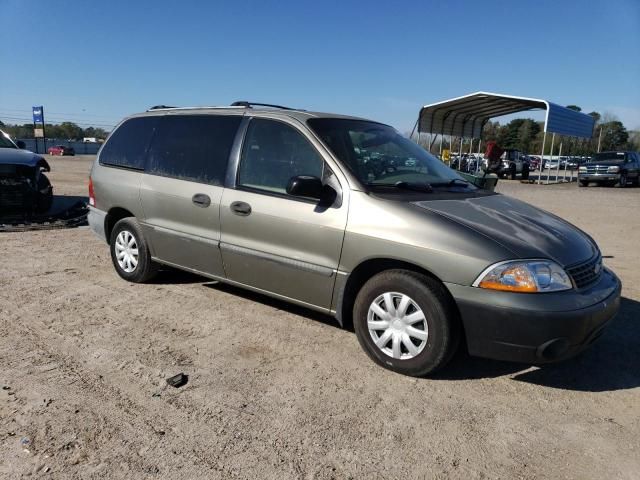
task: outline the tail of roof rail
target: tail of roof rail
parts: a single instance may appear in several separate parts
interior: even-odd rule
[[[305,110],[294,108],[273,104],[262,103],[245,101],[236,101],[231,104],[232,108],[233,107],[253,108],[255,106],[275,108],[285,110],[290,110],[303,111]]]

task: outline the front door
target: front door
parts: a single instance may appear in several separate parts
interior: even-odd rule
[[[330,173],[321,155],[305,136],[297,128],[279,121],[255,118],[249,123],[239,163],[235,189],[225,189],[221,203],[221,221],[222,225],[221,250],[226,276],[231,280],[318,307],[329,308],[342,246],[347,217],[346,201],[341,206],[319,207],[318,202],[291,196],[286,193],[286,187],[291,177],[298,175],[310,175],[322,178]]]
[[[242,116],[183,115],[166,115],[159,120],[147,157],[146,169],[140,184],[140,197],[143,210],[145,235],[150,239],[152,255],[158,260],[206,274],[223,277],[224,273],[219,247],[220,235],[220,203],[224,189],[223,185],[230,151]]]

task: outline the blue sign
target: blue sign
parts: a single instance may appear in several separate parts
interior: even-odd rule
[[[44,124],[43,106],[33,106],[32,108],[33,120],[34,123],[39,123]]]

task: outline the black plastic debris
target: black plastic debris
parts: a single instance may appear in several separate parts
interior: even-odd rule
[[[179,388],[187,384],[188,380],[188,375],[187,375],[183,373],[180,373],[176,375],[166,379],[167,384],[175,388]]]

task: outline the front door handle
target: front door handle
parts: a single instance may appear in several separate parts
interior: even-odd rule
[[[193,195],[192,200],[193,203],[198,206],[204,208],[208,207],[211,203],[211,200],[209,196],[205,194],[200,193],[196,193],[198,194]]]
[[[241,216],[246,216],[250,215],[252,210],[250,205],[245,202],[238,201],[231,203],[230,208],[234,214]]]

